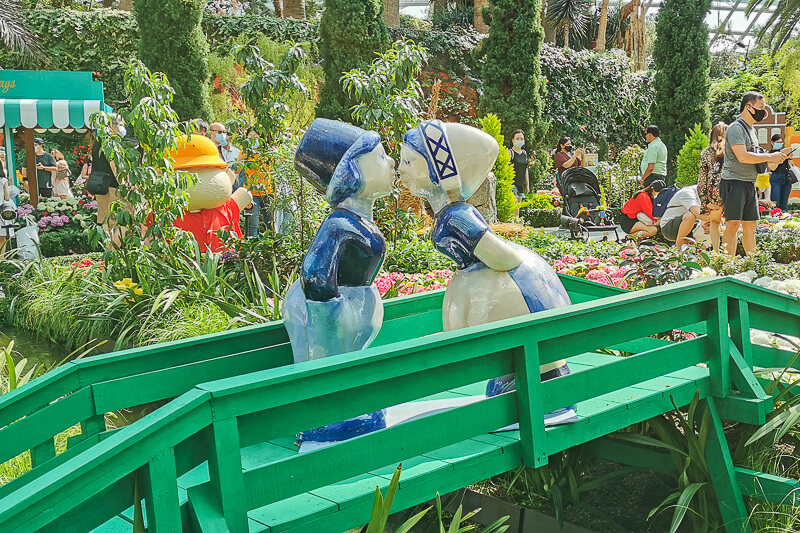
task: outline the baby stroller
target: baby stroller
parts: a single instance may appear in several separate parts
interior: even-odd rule
[[[561,226],[570,230],[572,239],[583,238],[589,239],[593,233],[602,233],[602,240],[608,240],[609,233],[613,231],[616,242],[620,240],[617,231],[617,226],[614,222],[612,213],[604,208],[601,204],[600,186],[597,177],[590,169],[579,167],[566,169],[561,176],[561,184],[563,201],[563,212],[561,218]]]

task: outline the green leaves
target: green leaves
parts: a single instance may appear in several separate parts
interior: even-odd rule
[[[692,185],[697,183],[701,152],[709,145],[709,138],[699,123],[694,126],[685,137],[686,141],[677,157],[677,180],[685,186]]]
[[[498,219],[506,223],[511,220],[516,210],[516,201],[512,189],[515,175],[513,167],[510,162],[510,154],[504,144],[504,137],[501,132],[503,127],[497,114],[489,113],[479,121],[483,130],[494,137],[499,146],[499,154],[492,170],[497,180],[496,187],[496,199]]]
[[[342,73],[341,82],[343,87],[356,103],[351,109],[353,118],[366,129],[378,131],[389,145],[389,152],[396,155],[405,132],[419,123],[423,115],[421,85],[417,79],[424,65],[428,60],[428,50],[404,39],[395,42],[389,50],[384,53],[378,53],[376,58],[366,69],[355,69]]]
[[[235,47],[233,52],[237,60],[243,64],[250,77],[240,88],[244,101],[253,112],[257,123],[256,128],[259,134],[268,141],[278,139],[285,128],[287,117],[290,111],[289,104],[297,93],[306,96],[310,93],[297,74],[298,70],[307,62],[306,43],[298,43],[288,42],[288,48],[282,56],[278,67],[262,57],[260,49],[254,45],[243,45]]]

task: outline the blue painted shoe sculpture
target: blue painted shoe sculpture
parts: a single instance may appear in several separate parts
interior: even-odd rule
[[[447,331],[569,305],[570,301],[566,291],[550,265],[534,252],[505,240],[494,234],[477,209],[465,202],[478,188],[489,173],[498,155],[499,147],[495,139],[481,130],[461,124],[430,120],[407,132],[401,151],[400,178],[412,194],[426,199],[435,213],[432,240],[437,249],[457,263],[458,269],[446,291],[443,303],[443,324]],[[487,397],[515,389],[513,374],[490,380],[486,391]],[[569,374],[569,369],[564,359],[540,366],[542,381]],[[546,420],[556,423],[575,421],[573,407],[546,414]]]
[[[390,194],[395,176],[394,161],[386,155],[378,134],[345,123],[317,118],[302,139],[295,156],[295,165],[301,175],[325,194],[333,210],[320,227],[302,263],[300,279],[289,289],[283,305],[283,315],[296,363],[363,349],[369,346],[379,332],[383,318],[383,304],[374,280],[384,260],[386,252],[385,240],[372,218],[373,203],[378,198]],[[342,440],[385,427],[385,413],[381,411],[324,427],[302,432],[300,442],[328,442]]]

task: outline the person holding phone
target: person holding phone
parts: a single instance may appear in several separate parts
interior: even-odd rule
[[[768,163],[768,167],[771,172],[770,179],[770,185],[771,189],[770,196],[770,200],[776,204],[781,210],[787,209],[789,196],[793,185],[788,183],[788,176],[791,160],[787,159],[781,163]],[[770,152],[773,153],[781,150],[785,150],[783,138],[780,134],[774,134],[771,139],[772,148]],[[792,157],[797,157],[796,153],[790,152]]]
[[[766,172],[768,164],[779,165],[789,158],[787,149],[766,153],[760,148],[758,138],[753,128],[754,124],[763,120],[767,115],[765,96],[751,90],[743,95],[740,105],[740,117],[728,127],[725,136],[724,159],[720,185],[720,192],[726,224],[723,240],[725,250],[730,255],[736,255],[739,227],[742,226],[742,244],[746,255],[752,253],[756,249],[755,232],[759,216],[755,184],[758,174]]]
[[[581,148],[576,149],[574,153],[571,153],[573,146],[570,137],[564,136],[559,141],[556,150],[557,150],[553,158],[555,167],[557,171],[557,182],[559,190],[561,189],[561,176],[566,169],[576,167],[585,167],[586,163],[584,159],[585,149]]]

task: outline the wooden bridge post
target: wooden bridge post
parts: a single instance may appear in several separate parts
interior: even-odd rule
[[[752,346],[750,339],[750,324],[748,304],[746,300],[729,298],[728,303],[730,318],[730,335],[733,343],[737,348],[744,359],[751,368],[753,363]]]
[[[731,378],[728,324],[728,305],[727,297],[723,296],[709,303],[712,307],[709,313],[707,321],[708,348],[711,353],[708,361],[711,395],[718,398],[725,398],[731,394]]]
[[[209,466],[210,484],[216,497],[230,533],[247,533],[249,529],[247,515],[247,500],[244,483],[239,433],[237,419],[232,417],[226,419],[214,421],[210,430],[209,449]]]
[[[711,426],[708,436],[705,453],[710,475],[717,499],[726,533],[752,533],[749,523],[747,510],[745,506],[742,493],[736,479],[736,475],[719,413],[714,397],[704,400],[706,407],[709,411],[709,422]]]
[[[526,467],[537,468],[547,464],[548,458],[544,420],[543,401],[541,383],[539,349],[537,342],[529,342],[522,347],[516,348],[513,353],[517,397],[523,462]]]
[[[153,458],[144,468],[144,494],[146,506],[148,533],[174,533],[182,530],[177,481],[177,471],[173,447]]]

